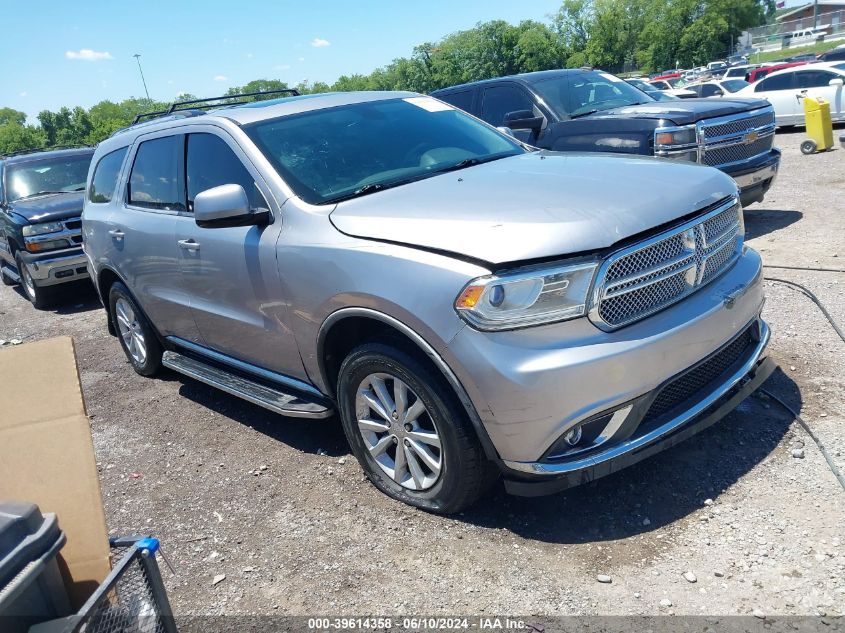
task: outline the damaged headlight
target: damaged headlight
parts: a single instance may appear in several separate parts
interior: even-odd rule
[[[542,268],[505,274],[480,277],[470,282],[462,291],[455,301],[455,307],[459,314],[472,325],[481,330],[503,330],[555,322],[580,317],[586,314],[588,297],[598,263],[588,262],[571,265]]]

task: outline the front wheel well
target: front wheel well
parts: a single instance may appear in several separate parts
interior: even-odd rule
[[[352,350],[361,344],[378,341],[399,347],[419,361],[434,370],[436,375],[442,379],[442,387],[458,400],[466,412],[489,459],[499,462],[499,456],[488,435],[473,404],[466,391],[452,371],[436,354],[429,344],[412,331],[406,332],[401,328],[377,317],[357,314],[347,316],[330,325],[328,330],[320,336],[318,344],[318,359],[325,389],[332,397],[336,396],[338,376],[341,365]]]

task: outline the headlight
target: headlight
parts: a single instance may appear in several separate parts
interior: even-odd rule
[[[592,262],[574,265],[544,268],[510,274],[484,276],[471,281],[462,291],[454,303],[459,314],[472,325],[482,330],[502,330],[561,321],[583,316],[587,310],[587,300],[598,263]]]
[[[42,223],[27,225],[23,227],[22,232],[24,236],[33,236],[47,234],[62,231],[64,227],[60,222],[45,222],[47,223]]]
[[[659,128],[655,131],[654,142],[654,155],[679,160],[686,160],[696,162],[698,159],[696,126],[689,126],[666,128]]]

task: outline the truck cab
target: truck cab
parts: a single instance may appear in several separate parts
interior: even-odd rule
[[[739,187],[743,206],[762,200],[775,179],[780,161],[780,151],[774,147],[774,110],[764,99],[688,99],[659,103],[647,94],[611,74],[590,69],[543,71],[487,80],[434,91],[432,96],[467,111],[494,126],[507,129],[518,139],[532,146],[558,151],[609,152],[663,157],[671,160],[690,161],[715,167],[730,175]]]

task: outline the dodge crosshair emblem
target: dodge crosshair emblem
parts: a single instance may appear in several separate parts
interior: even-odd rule
[[[742,140],[745,145],[749,145],[755,142],[759,137],[758,133],[754,130],[750,130],[744,135]]]

